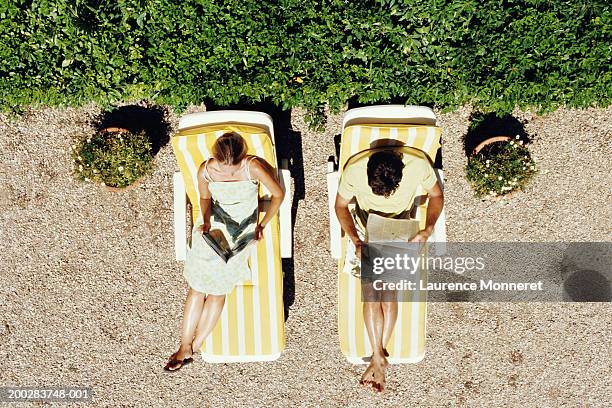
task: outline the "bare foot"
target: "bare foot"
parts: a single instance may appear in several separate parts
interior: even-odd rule
[[[375,391],[380,392],[384,390],[386,382],[385,381],[385,371],[388,365],[388,362],[384,355],[380,356],[375,356],[373,355],[370,363],[368,367],[362,376],[359,384],[366,386],[371,386]]]
[[[372,359],[372,356],[368,356],[370,357],[364,357],[363,356],[362,361],[369,363]],[[386,348],[383,348],[383,352],[385,357],[389,357],[389,354]]]
[[[370,363],[368,367],[363,374],[359,382],[360,385],[365,386],[370,386],[372,382],[374,377],[373,370],[374,370],[372,360],[370,357]]]

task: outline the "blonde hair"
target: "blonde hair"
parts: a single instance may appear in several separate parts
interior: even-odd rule
[[[225,164],[232,165],[239,164],[247,155],[247,145],[245,139],[239,134],[235,132],[227,132],[218,138],[215,142],[212,148],[212,154],[214,158]]]

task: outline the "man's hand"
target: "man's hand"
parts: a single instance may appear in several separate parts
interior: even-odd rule
[[[260,225],[262,224],[257,224],[257,225],[255,228],[255,240],[259,241],[263,236],[263,229],[265,228]]]
[[[423,229],[418,232],[409,242],[412,242],[425,243],[431,234],[428,229]]]
[[[361,252],[363,244],[364,244],[363,241],[358,238],[357,238],[353,240],[353,242],[355,246],[356,251],[356,255],[357,259],[361,260]]]
[[[211,227],[211,224],[209,219],[208,221],[204,221],[204,223],[200,225],[196,228],[197,232],[201,235],[209,232]]]

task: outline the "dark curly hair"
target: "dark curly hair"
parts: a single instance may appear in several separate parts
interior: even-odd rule
[[[370,157],[367,164],[367,168],[368,184],[371,188],[374,194],[389,197],[398,187],[402,178],[404,164],[402,160],[402,153],[391,151],[374,152]]]

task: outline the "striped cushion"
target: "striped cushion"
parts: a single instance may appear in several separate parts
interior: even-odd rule
[[[395,143],[399,143],[422,150],[433,161],[440,146],[441,131],[439,127],[400,125],[357,125],[346,127],[342,135],[339,163],[340,173],[350,158],[365,150]],[[363,305],[361,301],[361,288],[359,279],[342,272],[346,248],[347,237],[345,235],[342,239],[341,256],[339,261],[338,302],[338,320],[341,349],[344,355],[354,360],[369,356],[372,352],[367,333],[363,320]],[[426,312],[427,304],[423,293],[415,292],[411,302],[398,302],[398,319],[387,348],[392,363],[420,361],[424,355],[425,347]],[[423,203],[417,208],[416,217],[424,229],[426,219],[427,203]],[[415,195],[425,194],[424,190],[419,186]],[[422,271],[422,280],[427,281],[426,271]]]
[[[340,159],[339,168],[342,169],[349,158],[358,153],[365,150],[386,145],[394,142],[399,143],[416,148],[425,152],[432,162],[435,161],[436,154],[440,146],[441,128],[433,126],[407,125],[393,124],[395,125],[369,125],[353,125],[345,128],[342,136],[342,140],[348,140],[348,143],[341,143]]]
[[[203,346],[203,352],[219,361],[225,358],[234,361],[243,358],[252,360],[282,352],[284,345],[284,314],[282,296],[282,274],[280,248],[279,220],[277,215],[264,230],[264,235],[250,259],[250,267],[257,281],[257,286],[239,285],[227,296],[225,306],[219,321]],[[276,158],[273,144],[266,131],[258,127],[242,125],[217,125],[199,127],[181,131],[172,138],[172,145],[185,183],[186,193],[192,205],[192,219],[196,219],[199,211],[199,194],[197,186],[197,171],[202,162],[211,156],[211,150],[215,140],[225,132],[234,131],[242,135],[247,142],[249,154],[253,154],[263,158],[275,168],[277,168]],[[265,194],[265,188],[261,186],[260,195]]]
[[[172,138],[172,143],[185,183],[186,192],[192,205],[192,215],[195,220],[199,212],[199,192],[197,186],[197,172],[201,164],[211,157],[212,146],[218,137],[227,132],[233,131],[239,133],[245,138],[248,148],[248,154],[256,155],[265,159],[272,167],[277,168],[275,151],[270,137],[265,130],[258,127],[246,125],[215,125],[184,130]],[[260,186],[260,195],[269,195],[264,186]]]

